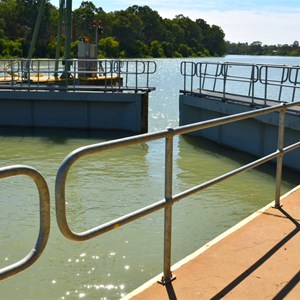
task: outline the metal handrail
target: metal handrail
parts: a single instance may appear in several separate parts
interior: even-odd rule
[[[183,75],[183,84],[184,88],[183,92],[201,93],[201,91],[208,91],[221,93],[224,99],[228,98],[232,95],[250,97],[254,103],[255,99],[264,100],[264,106],[267,100],[281,102],[292,102],[296,101],[296,91],[300,91],[299,66],[274,65],[252,64],[247,63],[227,62],[222,63],[218,62],[181,62],[181,75]],[[240,83],[248,85],[248,95],[243,95],[242,92],[235,92]],[[283,94],[283,89],[290,90],[291,94],[288,101]],[[194,85],[194,81],[199,83],[195,90],[193,89]],[[246,69],[249,68],[249,74],[244,75]],[[238,72],[240,67],[244,72]],[[189,64],[189,68],[186,68],[185,64]],[[187,80],[190,80],[190,84],[187,84]],[[193,71],[196,67],[196,73]],[[243,88],[243,91],[247,89]]]
[[[110,92],[113,88],[115,92],[117,87],[123,92],[128,87],[140,91],[155,89],[149,86],[150,76],[156,72],[157,67],[155,61],[139,60],[124,60],[92,59],[79,59],[60,60],[50,59],[10,59],[0,59],[0,89],[8,90],[8,84],[14,89],[19,89],[33,91],[37,91],[41,89],[46,90],[58,90],[62,87],[70,88],[71,92],[78,84],[78,79],[84,80],[87,77],[104,79],[105,90],[102,85],[98,87],[102,92],[106,90]],[[66,64],[71,67],[69,71],[64,68]]]
[[[92,145],[79,148],[68,155],[63,161],[57,173],[55,185],[56,217],[59,228],[63,235],[69,239],[77,241],[82,241],[90,239],[140,218],[150,214],[163,208],[165,209],[164,267],[162,282],[164,284],[172,280],[171,265],[171,239],[172,217],[172,207],[174,203],[226,179],[256,167],[271,160],[277,158],[277,165],[275,195],[275,206],[279,208],[280,202],[282,167],[282,161],[284,154],[300,147],[300,142],[284,147],[284,121],[287,108],[300,104],[300,102],[287,104],[283,103],[276,106],[259,109],[252,111],[210,120],[183,126],[154,133],[149,133],[117,140]],[[158,201],[152,204],[103,224],[82,232],[73,232],[69,226],[67,219],[66,206],[66,197],[65,193],[67,176],[73,164],[81,158],[87,156],[113,149],[151,141],[165,138],[165,186],[164,199]],[[180,135],[238,121],[263,115],[274,112],[279,112],[280,116],[278,140],[278,147],[276,151],[230,172],[175,195],[172,194],[172,190],[173,180],[172,176],[173,160],[173,140],[174,136]]]
[[[35,245],[33,249],[22,259],[17,262],[5,267],[0,269],[0,281],[6,278],[16,274],[26,269],[32,265],[39,258],[43,252],[46,246],[48,239],[50,231],[50,207],[49,192],[47,184],[43,176],[36,170],[30,167],[21,165],[12,166],[0,168],[0,179],[16,176],[28,176],[33,180],[37,187],[39,195],[40,213],[40,226],[37,240]]]
[[[181,64],[180,68],[180,72],[184,77],[184,89],[186,89],[186,79],[189,77],[191,79],[196,75],[197,70],[196,65],[194,62],[188,61],[183,64]],[[193,90],[193,81],[194,80],[190,80],[190,90]],[[201,82],[200,85],[201,87]]]

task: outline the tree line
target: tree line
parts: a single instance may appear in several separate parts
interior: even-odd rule
[[[267,55],[279,55],[300,56],[299,42],[295,41],[290,45],[263,45],[259,40],[251,43],[233,43],[224,40],[225,34],[219,26],[207,24],[205,20],[200,18],[194,21],[182,15],[178,15],[172,19],[163,18],[154,10],[147,6],[139,6],[135,5],[123,10],[106,13],[101,7],[97,8],[91,1],[83,1],[79,7],[72,12],[72,32],[71,57],[77,58],[78,43],[83,39],[87,39],[91,43],[95,43],[95,28],[93,23],[96,19],[96,28],[101,20],[101,28],[98,49],[98,57],[117,58],[139,58],[152,57],[157,58],[170,57],[197,57],[222,56],[226,54]],[[0,0],[0,58],[27,57],[40,4],[40,0]],[[59,12],[57,8],[51,4],[49,0],[46,1],[45,9],[39,32],[38,39],[33,57],[46,58],[55,58]],[[60,51],[62,58],[64,51],[64,28],[62,24],[62,41]]]
[[[183,15],[179,15],[172,19],[163,18],[154,10],[147,6],[139,6],[135,5],[123,10],[106,13],[101,7],[97,8],[91,1],[83,1],[79,7],[72,12],[72,34],[71,55],[76,59],[78,43],[83,39],[88,39],[91,43],[95,43],[95,28],[92,22],[101,20],[103,32],[99,32],[100,36],[98,47],[99,51],[98,56],[112,58],[182,57],[224,56],[226,44],[224,39],[225,35],[223,31],[219,26],[207,24],[205,20],[199,18],[195,22]],[[19,57],[27,57],[33,31],[38,14],[39,0],[1,0],[0,5],[0,58]],[[47,0],[35,50],[34,57],[47,58],[55,58],[59,11]],[[64,52],[64,42],[62,42],[61,56]],[[61,29],[63,36],[64,28]]]
[[[255,41],[249,44],[247,43],[231,43],[227,41],[226,44],[226,54],[251,55],[266,55],[270,56],[274,55],[283,56],[300,56],[300,52],[299,41],[294,41],[291,45],[286,44],[272,45],[264,45],[259,41]]]

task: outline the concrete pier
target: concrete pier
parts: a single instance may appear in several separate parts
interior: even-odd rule
[[[26,60],[22,59],[0,60],[0,127],[16,127],[95,130],[114,130],[131,132],[135,134],[148,132],[148,105],[149,93],[156,88],[149,86],[150,76],[156,72],[156,62],[144,60],[115,60],[82,58],[80,59],[69,59],[68,64],[72,68],[66,73],[66,61],[62,59],[34,59]]]
[[[278,137],[279,113],[273,113],[267,115],[249,119],[196,132],[192,135],[200,136],[226,146],[260,157],[264,156],[276,150],[278,146]],[[181,94],[179,99],[180,125],[184,125],[207,120],[254,110],[260,108],[267,106],[277,105],[280,103],[273,101],[263,101],[256,98],[254,106],[249,97],[233,97],[227,96],[226,100],[222,99],[223,94],[210,92],[206,94],[199,91],[198,94]],[[300,133],[300,112],[299,107],[295,107],[292,111],[287,111],[285,121],[285,145],[289,145],[299,141]],[[296,150],[284,156],[283,164],[288,167],[298,171],[300,170],[300,151]]]
[[[102,93],[98,91],[86,91],[82,90],[72,91],[20,91],[6,91],[2,90],[0,94],[0,127],[14,127],[51,128],[80,129],[103,129],[123,130],[138,133],[144,133],[148,131],[148,91],[132,93],[134,92],[115,93],[111,92]]]

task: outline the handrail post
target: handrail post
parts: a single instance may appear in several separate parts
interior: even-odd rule
[[[191,80],[191,92],[193,92],[194,82],[194,77],[196,73],[195,74],[196,67],[195,69],[195,64],[196,63],[192,62],[191,67],[191,76],[190,74]]]
[[[199,91],[201,94],[202,88],[202,73],[201,75],[202,69],[202,64],[200,61],[198,64],[197,62],[196,69],[196,74],[200,75],[199,76]]]
[[[39,231],[38,236],[36,242],[34,246],[26,256],[18,261],[0,269],[0,281],[17,274],[23,271],[28,268],[36,262],[43,252],[47,244],[50,232],[50,198],[49,189],[47,184],[43,176],[37,170],[27,166],[23,165],[15,165],[11,166],[5,167],[0,168],[0,179],[9,178],[7,177],[24,176],[29,177],[35,184],[38,191],[39,197],[39,213],[40,217],[39,224]]]
[[[282,177],[283,154],[284,140],[285,122],[286,108],[285,104],[283,104],[283,108],[281,109],[279,118],[278,141],[278,148],[279,154],[277,158],[276,173],[276,177],[275,204],[275,208],[280,208],[281,204],[280,203],[281,185]]]
[[[264,95],[264,105],[266,106],[267,101],[268,89],[268,67],[266,64],[265,69],[266,67],[265,76],[265,80]]]
[[[255,66],[254,64],[252,65],[251,76],[249,84],[249,89],[248,96],[251,96],[251,102],[253,106],[254,104],[254,82],[255,70]]]
[[[296,71],[294,84],[292,97],[292,101],[290,102],[294,102],[296,89],[296,84],[297,86],[298,80],[299,68],[296,68]]]
[[[216,64],[215,77],[214,75],[215,79],[214,77],[213,91],[215,91],[216,83],[217,83],[217,79],[219,72],[219,68],[220,64],[218,63]],[[221,64],[221,70],[223,66]]]
[[[200,88],[201,90],[204,89],[205,81],[207,73],[207,69],[208,65],[209,64],[205,63],[205,69],[202,82],[202,86]]]
[[[227,76],[228,68],[228,64],[226,63],[223,64],[224,69],[223,78],[223,99],[221,100],[225,101],[226,95],[226,84]]]
[[[166,139],[165,150],[165,200],[167,203],[164,214],[165,216],[164,221],[165,219],[164,228],[164,269],[163,276],[160,283],[164,285],[168,284],[170,282],[175,279],[172,275],[171,270],[171,246],[172,224],[172,207],[173,203],[172,198],[172,185],[173,177],[172,179],[173,167],[173,135],[169,135]],[[168,131],[171,133],[174,129],[168,128]]]

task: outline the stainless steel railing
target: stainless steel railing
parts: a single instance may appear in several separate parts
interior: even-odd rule
[[[287,102],[293,102],[300,99],[300,79],[299,72],[300,66],[273,65],[253,64],[230,62],[221,63],[217,62],[185,62],[181,62],[181,74],[183,77],[183,92],[201,93],[207,91],[219,93],[224,100],[231,97],[232,95],[251,98],[253,104],[257,100],[263,100],[266,106],[266,101]]]
[[[162,283],[165,284],[174,279],[171,270],[172,234],[172,208],[175,203],[216,184],[241,173],[252,169],[269,161],[277,159],[277,166],[275,190],[275,207],[280,207],[280,201],[282,174],[282,163],[284,155],[300,147],[300,141],[285,147],[284,146],[285,116],[287,109],[300,104],[300,102],[282,103],[276,106],[259,109],[252,111],[201,122],[153,133],[149,133],[82,147],[77,149],[69,154],[63,161],[60,166],[57,173],[55,185],[56,218],[60,230],[66,238],[77,241],[82,241],[90,239],[150,214],[161,209],[165,209],[164,228],[164,261]],[[73,164],[83,157],[111,150],[117,148],[143,143],[160,139],[165,139],[165,181],[164,198],[152,204],[100,225],[82,232],[73,232],[69,226],[67,218],[66,203],[66,182],[68,174]],[[272,113],[279,112],[280,114],[278,129],[278,143],[277,150],[263,157],[213,179],[183,191],[177,194],[173,194],[173,138],[176,136],[259,116]],[[29,176],[35,183],[38,189],[40,206],[40,228],[37,241],[31,252],[21,260],[9,266],[0,269],[0,280],[16,274],[24,270],[34,263],[40,256],[46,246],[50,230],[50,214],[49,193],[47,183],[41,174],[33,168],[25,166],[20,165],[0,168],[0,179],[15,176]]]
[[[62,90],[73,91],[80,90],[80,86],[86,90],[98,90],[103,92],[120,91],[149,91],[154,89],[150,84],[150,78],[156,71],[157,67],[155,61],[139,60],[120,60],[78,59],[67,60],[41,59],[0,59],[0,89],[25,90],[35,91],[42,90]],[[101,83],[96,83],[96,79],[101,79]],[[69,71],[65,66],[67,63],[69,67]]]
[[[50,200],[48,187],[46,182],[43,177],[39,172],[32,168],[27,166],[20,165],[11,166],[0,168],[0,179],[17,176],[26,176],[33,180],[37,187],[39,195],[40,215],[40,225],[38,237],[35,245],[31,251],[22,259],[15,263],[0,269],[0,280],[1,280],[16,274],[26,269],[34,263],[40,257],[44,250],[46,246],[48,239],[50,231]]]
[[[282,167],[282,161],[285,154],[300,147],[300,142],[284,147],[285,114],[287,109],[300,104],[300,102],[297,102],[288,104],[284,103],[271,107],[259,109],[252,111],[187,125],[154,133],[150,133],[102,143],[82,147],[72,152],[65,158],[60,167],[57,174],[55,188],[56,214],[58,225],[63,235],[69,239],[77,241],[82,241],[90,239],[152,213],[161,209],[165,209],[164,240],[164,268],[162,282],[164,284],[172,280],[171,265],[171,255],[172,207],[175,203],[189,196],[236,175],[256,167],[269,161],[277,158],[277,167],[275,191],[275,206],[279,208],[280,202]],[[74,163],[84,157],[122,147],[153,141],[152,140],[165,139],[165,186],[164,199],[158,201],[150,205],[98,226],[82,232],[73,232],[69,226],[67,218],[66,206],[66,202],[70,202],[66,198],[66,182],[69,171]],[[173,138],[176,136],[217,126],[230,123],[271,113],[280,112],[280,120],[278,126],[278,146],[276,151],[230,172],[177,194],[173,195],[172,189],[173,183],[172,173],[173,165]]]
[[[285,154],[300,147],[300,141],[284,147],[285,115],[287,109],[300,105],[300,101],[291,103],[283,103],[276,105],[238,114],[173,128],[158,132],[144,134],[87,146],[75,150],[66,157],[59,168],[56,176],[55,189],[56,217],[58,225],[63,235],[69,239],[77,241],[82,241],[90,239],[150,214],[161,209],[165,209],[164,232],[164,262],[162,283],[165,284],[173,279],[171,270],[172,234],[172,208],[175,203],[218,183],[272,160],[277,159],[277,165],[275,191],[275,206],[279,207],[280,203],[282,168],[282,162]],[[164,198],[154,203],[103,224],[82,232],[73,232],[69,226],[66,208],[66,181],[73,164],[84,157],[118,148],[161,139],[165,139],[165,181]],[[278,112],[280,115],[278,127],[278,143],[277,150],[265,156],[225,174],[173,195],[173,140],[175,136],[181,135],[271,113]],[[246,64],[226,63],[228,64],[207,63],[197,64],[184,62],[181,66],[181,72],[186,80],[191,80],[191,85],[184,84],[187,91],[194,91],[196,79],[199,84],[199,89],[205,89],[209,79],[212,79],[211,88],[214,91],[221,87],[221,92],[226,95],[228,91],[227,81],[249,84],[248,95],[254,99],[255,84],[259,82],[263,85],[267,83],[283,89],[287,82],[292,83],[293,93],[297,90],[299,82],[298,75],[298,67],[266,66],[248,65],[243,74],[235,73],[231,69],[238,69]],[[10,167],[0,168],[0,179],[15,176],[29,176],[35,183],[39,191],[40,211],[40,228],[37,241],[31,252],[21,260],[9,266],[0,269],[0,280],[18,273],[29,267],[39,258],[47,244],[50,228],[49,193],[47,183],[41,174],[34,169],[26,166],[12,166]],[[151,74],[156,71],[156,66],[146,62],[135,62],[133,69],[125,62],[112,63],[107,62],[101,66],[101,72],[107,72],[137,76],[141,74]],[[22,74],[24,67],[17,61],[11,61],[10,73],[5,71],[12,78],[17,78],[16,72]],[[51,74],[53,69],[47,66],[42,69],[41,64],[31,65],[32,72],[38,73],[43,70],[47,74]],[[275,77],[269,76],[271,68],[278,69],[281,76],[279,82]],[[268,89],[263,89],[264,95],[268,95]],[[135,77],[134,81],[137,86],[137,81]]]

